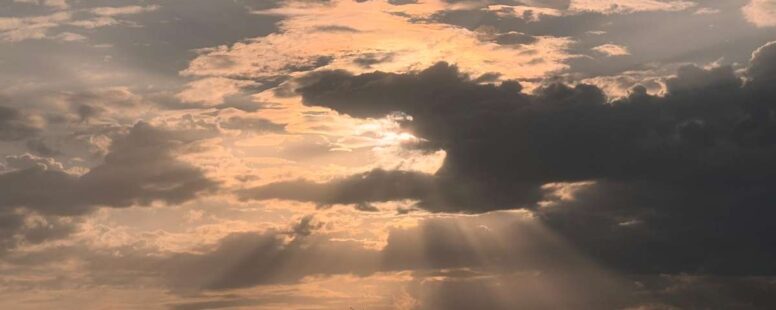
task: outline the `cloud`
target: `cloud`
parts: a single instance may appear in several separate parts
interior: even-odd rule
[[[156,256],[145,255],[140,251],[127,251],[124,257],[103,257],[101,253],[93,256],[93,271],[102,272],[101,268],[112,266],[127,266],[127,270],[149,272],[157,275],[173,290],[185,293],[196,291],[222,290],[281,284],[297,283],[310,276],[349,274],[365,277],[380,272],[453,270],[458,269],[486,270],[495,268],[512,271],[550,270],[559,266],[567,266],[571,271],[594,268],[582,258],[574,254],[565,244],[548,233],[523,214],[505,212],[465,218],[432,218],[421,221],[418,226],[390,229],[385,248],[375,249],[355,240],[341,240],[330,234],[316,230],[327,225],[316,221],[310,216],[303,217],[287,230],[271,230],[263,232],[247,232],[230,234],[208,249],[203,249],[197,253],[172,253]]]
[[[215,308],[219,307],[429,309],[773,308],[776,231],[772,226],[776,163],[774,43],[752,50],[774,35],[742,18],[743,1],[411,0],[298,0],[77,1],[22,0],[29,3],[0,4],[0,52],[4,99],[0,116],[0,308],[98,308],[107,305],[141,308]],[[695,14],[700,6],[716,15]]]
[[[129,15],[136,14],[158,10],[160,6],[152,5],[147,6],[133,6],[111,7],[96,7],[89,10],[94,14],[100,16],[108,16]]]
[[[38,2],[38,4],[57,9],[56,11],[47,15],[0,17],[0,41],[11,42],[18,42],[29,40],[51,39],[66,42],[86,41],[86,37],[82,34],[66,31],[67,26],[72,26],[91,29],[121,24],[133,24],[117,18],[124,16],[151,12],[160,8],[156,5],[140,6],[106,7],[96,7],[85,9],[72,9],[65,0],[48,0]],[[36,1],[22,1],[34,3]]]
[[[44,156],[50,156],[61,155],[60,151],[50,146],[42,139],[31,139],[26,141],[26,147],[31,151],[37,154]]]
[[[153,127],[149,124],[140,122],[131,128],[129,132],[113,141],[103,162],[82,175],[73,174],[60,163],[53,159],[27,154],[6,157],[7,170],[0,172],[0,215],[21,223],[37,217],[55,224],[70,218],[87,214],[99,207],[128,207],[134,205],[147,205],[157,201],[172,204],[181,203],[194,198],[200,193],[217,189],[217,183],[207,178],[199,168],[175,159],[190,142],[173,132]],[[6,250],[29,241],[28,238],[47,239],[43,237],[44,229],[55,229],[52,233],[62,237],[75,230],[73,222],[62,222],[70,224],[60,230],[57,226],[44,225],[34,230],[21,224],[8,225],[0,239]]]
[[[771,42],[759,48],[752,54],[752,58],[747,69],[748,76],[753,80],[753,82],[764,86],[775,80],[776,72],[776,42]]]
[[[25,115],[20,111],[12,107],[0,106],[0,140],[11,141],[20,140],[34,136],[41,131],[37,123],[29,117]]]
[[[49,29],[56,27],[72,18],[70,12],[57,12],[49,15],[29,17],[4,17],[0,18],[0,41],[15,42],[31,39],[42,39],[47,38]]]
[[[442,216],[424,218],[414,226],[390,228],[384,248],[373,248],[355,240],[344,240],[326,231],[329,226],[307,216],[298,219],[287,229],[234,233],[194,252],[176,253],[150,253],[142,246],[89,249],[82,246],[53,248],[14,255],[6,263],[21,267],[65,260],[78,262],[78,273],[108,291],[116,287],[123,290],[139,286],[145,289],[163,289],[171,293],[156,301],[183,309],[217,308],[238,305],[285,308],[298,304],[322,306],[340,305],[336,300],[352,305],[364,286],[378,288],[366,304],[380,308],[396,308],[400,304],[425,309],[467,309],[485,307],[489,309],[538,308],[598,309],[613,306],[617,308],[684,308],[700,305],[732,307],[743,304],[758,308],[769,308],[773,301],[768,297],[775,289],[772,277],[742,277],[695,275],[616,274],[608,271],[582,255],[526,212],[503,211],[464,217]],[[11,279],[10,284],[40,289],[50,284],[62,291],[62,284],[56,282],[39,284],[18,283]]]
[[[240,78],[258,80],[296,74],[301,71],[310,71],[322,66],[360,71],[370,67],[393,71],[402,71],[430,65],[442,59],[457,63],[464,70],[479,74],[496,71],[500,68],[508,67],[514,69],[504,73],[510,77],[532,78],[563,68],[562,61],[568,57],[559,50],[570,42],[566,38],[554,37],[536,37],[530,44],[503,46],[493,43],[482,43],[477,33],[438,23],[421,23],[414,20],[424,20],[431,14],[445,5],[435,2],[397,6],[381,1],[333,1],[324,5],[298,2],[291,2],[287,7],[255,12],[261,14],[272,14],[286,17],[279,25],[282,31],[253,40],[205,50],[190,63],[184,74],[204,78],[211,77]],[[365,66],[361,60],[370,55],[392,55],[379,61],[368,61],[369,66]],[[263,55],[260,63],[255,62],[255,55]],[[536,53],[543,53],[541,61],[536,60]],[[524,37],[521,42],[530,43]],[[405,14],[396,14],[397,10]]]
[[[632,309],[681,309],[698,307],[713,308],[739,308],[766,309],[775,306],[767,294],[773,293],[776,288],[769,278],[741,278],[677,275],[652,275],[628,277],[627,282],[617,283],[607,283],[605,279],[591,275],[561,275],[549,273],[539,274],[524,273],[510,274],[474,274],[466,276],[440,273],[435,279],[418,279],[411,287],[419,309],[468,309],[484,307],[488,309],[512,309],[516,308],[537,309],[564,308],[587,309],[613,308]],[[588,286],[578,285],[587,282]]]
[[[76,33],[68,32],[64,32],[54,36],[54,39],[65,42],[72,42],[83,41],[87,39],[85,36]]]
[[[593,50],[603,54],[607,56],[621,56],[630,55],[630,53],[626,47],[621,46],[613,44],[603,44],[592,48]]]
[[[387,171],[379,169],[326,183],[317,183],[301,180],[270,184],[265,186],[243,190],[238,193],[243,200],[256,199],[260,200],[271,199],[286,199],[318,203],[324,206],[335,204],[362,204],[370,202],[382,202],[394,200],[398,197],[402,199],[423,199],[433,192],[434,182],[431,176],[420,173],[400,171]]]
[[[583,83],[595,85],[605,91],[607,95],[613,98],[624,97],[633,92],[636,87],[640,92],[642,86],[646,92],[653,94],[663,93],[665,87],[664,83],[665,77],[671,75],[664,70],[649,69],[645,70],[626,71],[616,75],[606,76],[599,76],[581,80]]]
[[[14,0],[14,2],[19,3],[28,3],[35,4],[48,7],[60,9],[66,9],[70,6],[67,4],[67,0]]]
[[[266,119],[235,116],[231,116],[226,118],[219,123],[220,127],[224,129],[229,129],[260,133],[277,132],[283,132],[285,127],[284,125],[272,122]]]
[[[275,283],[292,283],[300,280],[305,276],[319,274],[337,274],[373,272],[373,267],[368,266],[377,262],[374,251],[366,249],[351,241],[332,241],[324,239],[295,239],[287,243],[282,240],[282,235],[271,234],[233,234],[225,238],[214,251],[203,255],[179,255],[166,261],[173,286],[191,287],[199,284],[201,289],[219,290]],[[209,270],[206,274],[191,273],[194,270]]]
[[[594,11],[609,14],[615,14],[630,13],[644,11],[679,11],[694,7],[697,3],[690,1],[656,0],[627,0],[623,1],[605,0],[571,0],[570,9],[576,11]]]
[[[688,307],[701,304],[735,305],[743,302],[762,307],[771,303],[765,296],[775,288],[768,277],[720,277],[696,275],[619,275],[606,271],[575,251],[572,247],[525,213],[497,212],[468,217],[444,217],[423,219],[417,226],[391,229],[383,249],[372,249],[353,241],[335,241],[332,236],[319,232],[290,235],[282,231],[253,232],[232,234],[219,241],[213,248],[198,254],[174,254],[161,257],[145,256],[127,251],[123,256],[97,256],[90,262],[94,271],[111,266],[126,266],[125,270],[161,276],[171,290],[185,296],[197,295],[260,286],[262,291],[271,290],[279,285],[310,283],[338,275],[354,275],[365,281],[378,275],[405,274],[402,285],[415,306],[424,309],[467,309],[485,307],[489,309],[538,308],[579,308],[583,309],[645,307]],[[270,305],[274,300],[260,298],[244,300],[250,305]],[[705,294],[714,294],[714,302],[706,300]],[[303,225],[309,217],[304,217],[296,226]],[[218,305],[222,303],[200,303],[199,305]]]
[[[433,176],[379,171],[321,184],[299,181],[270,184],[240,193],[243,198],[263,199],[272,198],[312,201],[323,204],[415,199],[422,208],[434,211],[482,212],[495,209],[534,208],[549,196],[546,184],[588,181],[595,184],[580,191],[580,198],[558,204],[569,206],[545,209],[549,225],[611,264],[627,271],[739,273],[775,272],[766,262],[776,258],[773,249],[739,240],[763,240],[765,235],[774,235],[766,219],[774,212],[768,207],[776,198],[766,189],[776,184],[772,174],[776,169],[771,159],[776,153],[772,104],[775,93],[770,89],[774,43],[758,48],[746,73],[746,84],[727,66],[705,69],[692,66],[681,67],[676,76],[666,81],[667,93],[663,96],[648,95],[644,88],[635,88],[628,97],[610,102],[599,88],[582,84],[572,86],[555,83],[541,87],[532,94],[522,93],[519,83],[509,81],[496,85],[479,83],[444,62],[422,71],[403,74],[377,72],[357,75],[341,71],[322,71],[305,77],[297,90],[307,105],[323,106],[359,118],[376,118],[397,112],[408,115],[402,126],[427,142],[415,146],[428,150],[442,149],[448,154],[441,169]],[[608,240],[595,237],[605,233],[599,229],[625,230]],[[693,245],[703,240],[722,245],[701,249]]]
[[[746,6],[742,7],[742,11],[747,21],[759,27],[772,27],[776,26],[776,1],[770,0],[751,0]]]
[[[17,210],[10,210],[0,209],[0,242],[0,256],[5,256],[9,250],[13,249],[21,245],[33,245],[42,243],[46,241],[57,240],[65,238],[78,230],[78,222],[71,218],[64,217],[48,216]]]
[[[51,170],[60,171],[64,170],[63,165],[52,158],[42,157],[37,156],[30,154],[24,154],[20,155],[12,155],[6,156],[5,160],[8,168],[15,170],[22,170],[32,168],[39,168],[45,170]]]
[[[256,84],[250,81],[235,80],[225,78],[213,77],[194,81],[188,84],[186,88],[175,96],[182,101],[188,103],[198,103],[207,106],[212,106],[224,103],[225,96],[226,97],[240,93],[241,89]]]
[[[129,133],[113,142],[103,163],[91,169],[83,176],[75,176],[59,170],[60,165],[47,164],[25,165],[29,168],[15,164],[18,160],[38,158],[29,155],[15,158],[11,163],[13,167],[24,168],[0,174],[1,193],[0,208],[11,209],[21,207],[45,214],[60,215],[78,215],[87,213],[97,206],[125,207],[137,204],[148,204],[155,201],[162,201],[168,203],[179,203],[193,198],[200,192],[215,188],[216,184],[205,177],[198,168],[177,160],[175,156],[186,143],[171,132],[156,128],[141,122],[134,126]]]
[[[560,72],[570,75],[570,80],[577,81],[587,78],[617,75],[627,71],[643,70],[657,65],[661,70],[688,63],[704,64],[723,59],[723,63],[746,63],[750,51],[775,38],[764,28],[757,29],[741,18],[740,3],[720,1],[703,5],[707,8],[719,9],[720,13],[712,15],[694,15],[695,9],[679,10],[645,10],[612,14],[596,10],[544,12],[544,11],[506,6],[495,8],[450,8],[438,11],[427,18],[417,21],[451,24],[475,31],[486,29],[495,35],[505,34],[513,31],[536,37],[548,36],[573,38],[573,41],[565,49],[568,54],[579,55],[564,62],[569,66]],[[631,55],[627,57],[610,57],[590,50],[594,47],[612,43],[626,47]],[[615,1],[621,8],[628,2]],[[690,36],[694,44],[685,44]],[[708,31],[709,27],[725,31]],[[510,71],[502,69],[493,71]]]

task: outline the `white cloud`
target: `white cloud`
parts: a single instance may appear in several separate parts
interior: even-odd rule
[[[332,61],[325,67],[360,72],[376,70],[400,72],[425,68],[438,61],[445,61],[457,64],[462,70],[475,74],[500,71],[504,78],[537,78],[566,67],[564,60],[570,57],[562,51],[570,42],[569,38],[547,37],[537,37],[537,42],[516,47],[507,47],[481,41],[476,32],[448,25],[411,22],[406,14],[420,18],[427,17],[436,11],[405,11],[395,15],[396,7],[377,1],[359,3],[351,1],[332,1],[328,6],[303,5],[258,13],[283,15],[288,18],[281,23],[282,32],[230,46],[223,46],[203,51],[202,55],[192,61],[183,74],[194,76],[208,76],[266,78],[312,70],[322,57],[331,57]],[[392,55],[390,60],[372,65],[366,69],[354,64],[355,59],[366,54]],[[340,28],[347,27],[351,31],[329,31],[324,29],[332,29],[332,20]]]
[[[91,9],[91,13],[101,16],[108,16],[129,15],[136,14],[158,10],[159,6],[153,5],[148,6],[134,6],[112,7],[100,7]]]
[[[85,10],[65,10],[69,7],[65,1],[58,0],[38,1],[18,0],[15,2],[34,3],[58,8],[63,10],[48,15],[21,17],[0,17],[0,41],[13,42],[40,39],[51,39],[70,42],[75,41],[82,41],[86,38],[82,35],[69,32],[56,33],[56,28],[67,25],[91,29],[121,24],[128,24],[128,21],[117,20],[117,16],[136,14],[153,11],[159,8],[155,5],[145,6],[101,7],[86,10],[95,16],[83,19],[74,19],[73,16]]]
[[[222,104],[224,101],[225,97],[236,94],[240,92],[240,88],[249,86],[255,83],[248,81],[241,81],[218,77],[208,78],[195,81],[188,84],[186,89],[177,94],[177,98],[184,102],[191,103],[200,103],[208,106]]]
[[[630,55],[630,51],[626,47],[614,44],[604,44],[599,46],[592,48],[593,50],[608,56],[621,56]]]
[[[48,30],[59,25],[64,22],[70,20],[71,16],[70,12],[60,12],[49,15],[18,18],[20,17],[12,17],[0,18],[0,41],[16,42],[31,39],[42,39],[47,37]]]
[[[19,3],[25,3],[34,4],[60,9],[67,9],[69,6],[67,2],[67,0],[14,0],[14,2]]]
[[[681,11],[693,7],[697,4],[691,1],[675,0],[572,0],[569,10],[576,11],[591,11],[600,12],[608,14],[616,14],[637,12],[644,11]]]
[[[69,42],[82,41],[86,40],[86,37],[80,34],[69,32],[64,32],[55,36],[55,38],[61,41]]]
[[[692,14],[697,15],[710,15],[719,14],[721,11],[719,9],[709,8],[700,8],[697,10]]]
[[[776,0],[751,0],[747,5],[742,8],[742,12],[747,20],[758,27],[772,27],[776,26]]]

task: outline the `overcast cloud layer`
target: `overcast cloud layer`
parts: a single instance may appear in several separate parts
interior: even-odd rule
[[[8,0],[0,3],[0,309],[771,309],[776,308],[776,193],[776,2],[769,0],[320,0],[130,0]]]

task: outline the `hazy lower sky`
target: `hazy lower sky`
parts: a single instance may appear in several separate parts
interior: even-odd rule
[[[584,309],[776,309],[776,58],[776,0],[0,0],[0,309]]]

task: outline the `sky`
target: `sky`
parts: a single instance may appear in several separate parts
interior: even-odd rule
[[[776,0],[0,0],[0,309],[440,309],[775,309],[776,303],[776,131]]]

